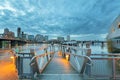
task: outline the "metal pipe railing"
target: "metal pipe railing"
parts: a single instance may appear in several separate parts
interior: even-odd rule
[[[33,68],[33,73],[34,75],[37,71],[37,73],[42,73],[45,68],[49,62],[50,62],[53,57],[54,53],[54,51],[48,48],[47,48],[44,53],[39,55],[35,55],[31,60],[30,64]],[[38,69],[35,69],[36,68]]]
[[[100,53],[98,57],[98,55],[91,56],[91,58],[94,64],[93,63],[92,69],[92,73],[91,71],[92,76],[97,77],[95,78],[100,78],[98,77],[102,78],[107,77],[108,79],[117,80],[115,79],[120,79],[120,69],[119,66],[120,68],[119,63],[120,58],[118,53],[118,57],[117,54],[105,54],[105,55],[104,57],[102,53],[100,57]]]
[[[91,52],[90,48],[80,48],[78,49],[77,47],[73,46],[63,45],[62,48],[63,46],[63,50],[62,51],[65,58],[65,55],[69,55],[69,58],[71,59],[68,59],[73,67],[81,74],[83,74],[85,72],[86,66],[87,65],[89,65],[91,67],[93,63],[92,62],[91,58],[88,56],[92,53]],[[81,50],[82,53],[85,53],[83,54],[76,54],[78,50]],[[88,50],[90,50],[89,54],[88,51]],[[90,73],[90,72],[89,71],[89,73]]]
[[[87,67],[89,66],[90,67],[89,69],[91,68],[92,65],[93,65],[93,63],[90,57],[83,55],[72,54],[72,53],[65,53],[65,55],[69,55],[69,59],[68,59],[70,63],[76,71],[78,71],[80,74],[84,74],[85,73],[85,74],[90,76],[91,75],[91,72],[88,72],[89,74],[85,73],[85,70],[86,70],[86,65]],[[89,71],[91,71],[90,69]],[[88,65],[88,66],[87,65]]]

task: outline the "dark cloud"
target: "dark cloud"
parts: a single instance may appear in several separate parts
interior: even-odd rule
[[[0,29],[2,29],[6,27],[10,28],[12,30],[16,30],[17,27],[20,27],[25,31],[29,33],[37,34],[38,33],[42,34],[44,31],[44,34],[58,34],[65,35],[72,34],[76,35],[83,34],[106,34],[113,20],[119,15],[120,11],[120,5],[119,0],[77,0],[35,0],[4,0],[0,1]]]

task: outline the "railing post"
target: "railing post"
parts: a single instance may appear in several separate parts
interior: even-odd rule
[[[63,51],[62,55],[65,59],[65,47],[63,45]]]
[[[37,58],[36,56],[32,63],[30,63],[31,73],[32,79],[34,79],[34,76],[36,72],[39,73],[38,70],[39,70],[37,64]],[[32,56],[33,58],[35,56],[35,52],[34,49],[30,49],[30,53]]]
[[[113,80],[117,79],[116,78],[116,68],[115,64],[116,66],[116,62],[115,58],[111,59],[113,60],[112,67],[113,67],[112,70],[113,76]]]
[[[18,74],[20,77],[21,78],[22,78],[23,70],[23,57],[20,57],[19,55],[18,60],[18,64],[17,62],[18,66]]]
[[[88,61],[89,60],[85,57],[83,65],[81,70],[80,73],[83,74],[86,66],[86,64]],[[87,48],[86,55],[87,56],[89,57],[91,54],[91,49],[89,48],[88,50]]]
[[[21,59],[19,55],[16,60],[16,66],[18,70],[18,75],[19,75],[23,74],[21,72]]]
[[[85,58],[83,65],[81,69],[80,73],[83,74],[86,66],[86,64],[88,60],[89,59]]]
[[[49,61],[48,54],[46,53],[48,53],[47,49],[44,49],[46,54],[47,61]]]

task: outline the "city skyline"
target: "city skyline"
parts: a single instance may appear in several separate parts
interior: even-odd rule
[[[74,0],[76,1],[70,0],[62,0],[58,1],[54,0],[51,1],[47,0],[48,1],[42,0],[39,1],[35,0],[27,0],[23,1],[11,0],[4,0],[0,2],[0,21],[1,19],[0,26],[0,32],[2,33],[4,30],[4,28],[7,28],[16,33],[16,31],[17,27],[21,27],[23,30],[25,32],[31,35],[41,34],[50,36],[50,39],[55,38],[59,37],[57,36],[62,36],[64,37],[68,35],[72,36],[71,37],[71,39],[82,40],[105,40],[106,37],[109,30],[110,26],[115,18],[120,14],[120,5],[119,0],[89,0],[91,1],[85,0]]]
[[[4,29],[3,33],[1,33],[2,36],[0,37],[5,38],[15,38],[20,39],[29,40],[36,41],[36,40],[41,42],[44,41],[53,40],[54,38],[49,39],[49,36],[40,34],[33,34],[35,35],[28,34],[25,32],[19,27],[18,26],[17,30],[14,32],[11,31],[7,28]],[[63,37],[64,36],[58,36],[54,39],[58,40],[63,41],[65,40],[65,37],[66,37],[66,42],[67,41],[70,41],[70,35]],[[69,40],[67,38],[69,36]],[[15,33],[16,32],[16,35]],[[59,38],[60,38],[60,39],[59,40]]]

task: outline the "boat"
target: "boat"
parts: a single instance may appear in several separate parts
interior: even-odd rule
[[[107,42],[108,48],[108,52],[113,53],[120,53],[120,15],[116,17],[116,18],[111,25],[109,32],[107,36]]]

